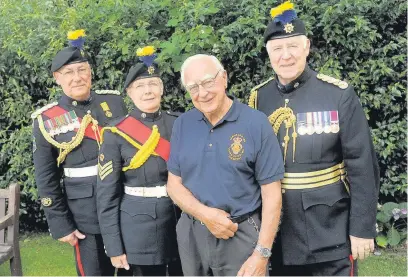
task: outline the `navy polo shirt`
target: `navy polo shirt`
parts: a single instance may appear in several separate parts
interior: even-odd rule
[[[173,174],[182,178],[182,182],[200,202],[207,206],[221,209],[229,213],[233,216],[239,216],[253,211],[261,206],[261,190],[260,185],[268,184],[283,178],[284,170],[283,159],[278,141],[267,118],[264,114],[245,105],[234,99],[230,109],[220,122],[213,127],[199,110],[193,109],[179,117],[174,123],[171,140],[171,150],[168,162],[168,170]]]

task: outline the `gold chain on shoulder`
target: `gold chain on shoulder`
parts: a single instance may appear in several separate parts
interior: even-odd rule
[[[296,117],[292,109],[287,106],[288,101],[285,101],[285,107],[281,107],[274,111],[268,118],[273,128],[275,134],[278,134],[281,124],[285,123],[286,134],[284,138],[284,163],[286,162],[286,158],[288,146],[290,140],[289,135],[289,130],[292,126],[293,130],[292,134],[293,144],[293,162],[295,161],[296,143],[297,134],[295,125],[296,121]]]
[[[60,143],[53,139],[49,133],[45,129],[44,122],[41,114],[36,117],[39,124],[39,128],[42,134],[46,140],[48,142],[55,147],[59,149],[60,153],[57,159],[57,166],[59,166],[65,159],[68,154],[74,149],[81,144],[84,137],[85,131],[89,124],[92,123],[93,125],[92,127],[95,132],[98,126],[98,122],[92,118],[91,113],[84,116],[77,132],[70,142],[64,142]]]
[[[125,133],[121,131],[116,127],[106,127],[102,129],[101,134],[102,140],[101,138],[101,143],[103,143],[103,135],[105,131],[110,131],[117,134],[123,138],[133,146],[139,150],[136,153],[132,158],[128,166],[123,168],[122,171],[126,171],[130,169],[136,169],[143,165],[151,155],[156,156],[160,156],[154,151],[157,146],[160,139],[160,134],[156,125],[154,125],[151,134],[146,142],[142,145],[141,145]]]

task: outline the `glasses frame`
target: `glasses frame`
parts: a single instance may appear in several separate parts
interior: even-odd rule
[[[186,89],[191,95],[195,95],[199,92],[199,88],[200,86],[204,88],[205,89],[209,89],[215,85],[215,83],[216,79],[220,72],[224,72],[226,70],[222,69],[219,69],[216,74],[212,77],[206,79],[192,85],[186,87]],[[204,82],[209,83],[209,85],[204,86],[203,83]],[[197,89],[195,92],[191,90],[193,87],[194,91],[196,87]]]

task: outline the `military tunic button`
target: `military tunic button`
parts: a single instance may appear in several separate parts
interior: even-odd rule
[[[144,113],[142,113],[141,116],[142,118],[146,118],[146,114]]]
[[[212,129],[209,131],[212,133],[215,131]]]
[[[296,88],[300,85],[299,84],[297,81],[294,85],[294,88]]]
[[[282,142],[282,147],[285,147],[285,142]]]
[[[91,114],[91,111],[89,110],[88,109],[87,114]]]
[[[286,191],[284,190],[286,189],[283,189],[281,191],[283,195]]]
[[[73,101],[72,104],[73,106],[77,106],[77,101]]]
[[[209,147],[212,147],[212,144],[210,142]]]

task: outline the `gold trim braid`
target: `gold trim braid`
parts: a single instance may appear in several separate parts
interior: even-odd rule
[[[143,165],[148,159],[151,155],[156,156],[160,156],[154,151],[157,146],[160,139],[160,134],[157,125],[152,126],[152,132],[146,142],[142,145],[141,145],[125,133],[121,131],[116,127],[106,127],[102,129],[101,134],[102,139],[100,143],[103,143],[103,135],[106,130],[110,131],[117,134],[123,138],[133,146],[138,149],[138,150],[132,158],[128,166],[122,168],[122,171],[126,171],[132,169],[136,169]]]
[[[59,149],[60,153],[57,159],[57,166],[59,166],[65,159],[68,154],[74,149],[80,145],[84,137],[85,131],[89,124],[91,123],[93,124],[92,129],[96,130],[98,126],[98,122],[89,114],[85,115],[82,120],[79,128],[75,135],[70,142],[64,142],[60,143],[53,139],[49,133],[45,129],[44,122],[41,114],[37,116],[37,118],[39,124],[39,128],[42,134],[46,140],[48,142],[55,147]]]
[[[257,103],[258,89],[262,87],[274,79],[274,77],[272,77],[270,78],[264,82],[258,85],[251,89],[250,96],[248,102],[248,106],[254,109],[257,109]]]
[[[345,165],[344,162],[341,163],[326,169],[311,172],[299,173],[284,173],[284,177],[292,178],[307,177],[316,176],[326,174],[335,170],[342,169],[346,166]]]
[[[293,130],[292,134],[293,144],[293,162],[295,161],[296,143],[297,134],[295,125],[296,121],[296,117],[292,109],[287,106],[288,101],[285,101],[285,107],[281,107],[276,110],[268,117],[269,121],[272,126],[275,133],[277,135],[282,124],[285,123],[286,133],[284,140],[284,164],[286,161],[287,152],[289,141],[290,141],[289,134],[289,130],[292,126]]]
[[[257,93],[258,91],[256,90],[252,90],[248,102],[248,106],[254,109],[257,109]]]
[[[350,195],[350,191],[347,178],[347,173],[344,162],[341,163],[326,169],[311,172],[297,173],[284,173],[284,178],[282,181],[282,188],[287,189],[304,189],[315,188],[333,184],[341,180],[345,186],[345,188]]]

